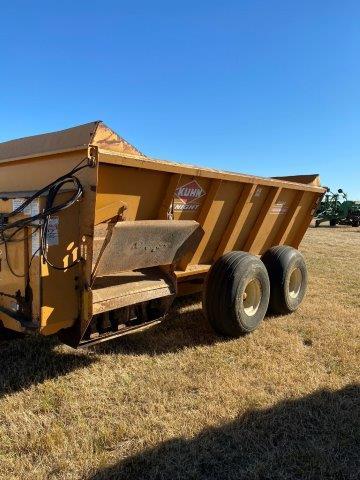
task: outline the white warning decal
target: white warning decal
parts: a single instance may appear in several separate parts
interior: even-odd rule
[[[39,214],[40,209],[39,208],[39,200],[35,200],[32,202],[23,209],[19,214],[28,215],[26,216],[31,216],[31,217]],[[13,211],[17,210],[26,200],[25,198],[17,198],[12,200],[12,205]]]
[[[59,219],[58,217],[54,217],[49,220],[47,234],[47,245],[50,246],[55,246],[59,244]]]
[[[288,210],[288,207],[285,202],[281,202],[277,203],[274,203],[276,204],[272,207],[271,212],[273,214],[286,214]]]

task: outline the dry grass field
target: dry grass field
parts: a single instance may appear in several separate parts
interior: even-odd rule
[[[305,301],[297,313],[287,317],[267,318],[255,333],[237,340],[226,341],[215,336],[202,317],[199,298],[179,303],[167,320],[153,329],[82,351],[73,351],[51,339],[31,338],[0,342],[0,479],[83,479],[90,480],[127,479],[222,479],[358,479],[360,475],[360,381],[359,377],[360,319],[360,228],[309,229],[301,248],[306,257],[310,275],[309,290]]]

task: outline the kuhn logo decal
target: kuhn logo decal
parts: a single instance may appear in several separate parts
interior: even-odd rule
[[[193,180],[177,188],[175,192],[176,199],[175,197],[174,211],[195,211],[200,206],[198,200],[206,194],[205,190],[199,185],[197,181]]]
[[[194,180],[184,185],[177,188],[175,192],[176,196],[180,199],[182,203],[186,204],[191,203],[197,200],[206,194],[206,193],[198,183],[198,182]]]

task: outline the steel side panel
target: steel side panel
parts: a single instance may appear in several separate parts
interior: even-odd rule
[[[255,185],[254,191],[238,213],[241,218],[240,223],[233,222],[236,232],[230,249],[241,250],[251,243],[251,253],[260,254],[271,247],[286,223],[284,243],[294,247],[300,240],[294,232],[308,217],[307,206],[322,196],[324,190],[317,187],[283,181],[246,176],[227,176],[214,188],[214,179],[218,181],[221,176],[215,170],[211,179],[211,170],[206,170],[207,176],[203,176],[203,170],[193,170],[194,175],[188,175],[186,169],[171,169],[171,164],[158,163],[156,169],[145,161],[139,163],[140,168],[124,165],[100,163],[99,170],[99,181],[96,208],[101,208],[117,199],[128,205],[125,214],[127,220],[157,219],[160,211],[162,216],[171,209],[171,202],[180,203],[175,193],[176,188],[195,181],[205,194],[191,204],[195,205],[194,210],[174,211],[174,220],[193,220],[202,222],[204,231],[204,236],[196,253],[183,268],[187,270],[194,264],[210,264],[214,261],[219,246],[225,235],[229,235],[227,228],[245,185]],[[269,211],[263,213],[270,190],[276,187],[280,188],[279,193],[269,205]],[[299,191],[304,193],[298,208],[294,210],[293,219],[288,214]],[[206,205],[206,197],[215,194],[210,205]],[[109,156],[100,154],[101,163],[109,160]],[[264,217],[260,223],[256,221],[261,212]],[[168,207],[164,203],[164,198],[169,203]],[[204,213],[204,204],[206,208],[206,217]]]
[[[288,176],[280,179],[282,177],[261,177],[239,173],[219,170],[202,167],[142,156],[124,153],[117,153],[107,150],[99,148],[99,160],[101,164],[113,165],[133,168],[151,171],[160,171],[166,173],[186,175],[191,177],[227,180],[243,183],[251,183],[266,186],[277,186],[296,190],[303,189],[322,194],[325,190],[321,187],[287,180]]]

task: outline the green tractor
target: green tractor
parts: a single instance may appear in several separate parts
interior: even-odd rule
[[[328,221],[331,227],[335,227],[337,224],[342,225],[349,225],[357,228],[360,224],[360,201],[351,201],[347,199],[347,194],[340,188],[337,193],[333,193],[328,189],[327,193],[326,193],[322,202],[321,202],[315,215],[315,226],[318,227],[322,223]]]

